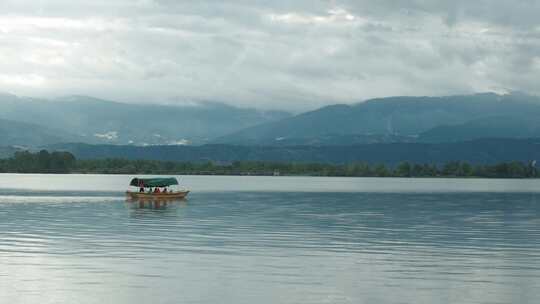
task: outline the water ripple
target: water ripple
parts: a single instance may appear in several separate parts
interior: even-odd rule
[[[381,303],[446,303],[451,298],[453,302],[482,303],[512,302],[531,303],[540,296],[540,207],[536,193],[298,193],[256,192],[194,193],[188,201],[161,203],[127,202],[119,193],[56,192],[0,193],[0,302],[15,303],[20,299],[25,303],[67,303],[71,299],[86,299],[85,303],[104,302],[91,296],[102,292],[114,303],[145,303],[156,297],[163,303],[176,303],[180,299],[188,303],[356,303],[366,301]],[[41,294],[52,295],[42,299],[34,297]]]

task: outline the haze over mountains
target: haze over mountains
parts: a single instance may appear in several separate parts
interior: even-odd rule
[[[37,147],[47,145],[51,143],[71,142],[75,142],[79,141],[79,137],[68,133],[60,129],[53,129],[40,125],[24,122],[0,119],[0,123],[1,145],[6,146]]]
[[[315,145],[393,142],[442,142],[494,137],[507,138],[524,138],[540,136],[540,98],[521,94],[498,95],[491,93],[473,95],[438,97],[395,97],[375,99],[352,105],[333,105],[275,122],[271,122],[242,130],[218,139],[217,142],[224,143],[272,145],[311,144]]]
[[[502,139],[491,144],[499,150],[511,140],[523,140],[522,147],[536,147],[536,141],[528,139],[540,138],[540,98],[519,93],[500,95],[492,93],[441,97],[394,97],[374,99],[350,105],[334,105],[295,115],[286,112],[243,109],[216,103],[205,103],[193,106],[177,106],[126,104],[80,96],[75,96],[52,101],[4,95],[0,95],[0,132],[5,135],[0,139],[0,146],[20,146],[38,149],[43,147],[68,150],[86,157],[93,155],[97,157],[114,156],[129,152],[131,157],[138,155],[148,158],[148,150],[163,159],[229,160],[241,160],[243,156],[253,160],[325,160],[335,162],[350,159],[359,160],[363,157],[378,160],[373,155],[385,153],[387,149],[399,150],[402,156],[408,150],[420,155],[438,155],[445,159],[452,158],[439,149],[470,149],[463,153],[477,160],[479,155],[485,155],[485,160],[501,158],[489,156],[488,151],[479,152],[480,144],[460,145],[465,141],[480,141],[484,139]],[[203,145],[212,144],[208,148],[180,149],[159,148],[163,146]],[[152,149],[134,150],[127,146],[158,146]],[[274,147],[279,149],[250,148],[246,150],[235,146]],[[365,148],[324,148],[334,146],[351,147],[360,145]],[[518,158],[525,158],[527,148],[522,148]],[[183,154],[195,153],[193,157],[179,157]],[[390,156],[387,161],[395,161],[397,156]],[[165,151],[177,154],[166,157]],[[292,148],[310,146],[315,148]],[[125,145],[114,149],[114,145]]]
[[[0,145],[19,145],[31,147],[62,142],[72,142],[146,145],[202,144],[206,143],[209,139],[243,129],[260,123],[273,121],[290,116],[288,112],[270,111],[261,111],[253,109],[242,109],[219,103],[205,103],[189,106],[175,106],[120,103],[82,96],[73,96],[55,100],[25,98],[5,94],[0,96],[0,119],[5,120],[0,126],[0,132],[11,135],[0,138]]]

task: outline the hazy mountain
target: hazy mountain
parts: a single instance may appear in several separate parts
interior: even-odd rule
[[[529,117],[540,117],[540,98],[519,94],[498,95],[490,93],[472,95],[440,97],[396,97],[373,99],[362,103],[351,105],[333,105],[285,119],[256,126],[227,135],[216,140],[216,143],[274,145],[285,141],[301,143],[314,142],[320,145],[332,144],[336,136],[365,139],[380,137],[384,141],[392,137],[398,141],[407,141],[431,129],[442,126],[458,126],[473,121],[491,117],[520,117],[525,115]],[[492,124],[490,132],[482,132],[494,134],[508,134],[501,131],[505,127]]]
[[[439,126],[422,133],[418,139],[419,141],[430,142],[438,142],[461,141],[469,140],[477,138],[527,138],[540,137],[540,117],[535,113],[532,115],[524,112],[520,117],[510,116],[499,116],[482,118],[470,121],[463,124]]]
[[[396,97],[375,99],[352,105],[335,105],[294,116],[284,112],[241,109],[217,103],[204,103],[188,106],[175,106],[120,103],[81,96],[75,96],[54,100],[23,98],[5,94],[0,96],[0,119],[8,120],[3,125],[5,136],[0,137],[0,145],[15,145],[36,146],[60,142],[81,142],[95,144],[172,145],[213,143],[274,146],[311,145],[315,146],[384,143],[433,142],[459,141],[471,139],[499,137],[514,138],[540,137],[540,99],[522,94],[499,95],[487,93],[474,95],[439,97]],[[14,126],[15,122],[22,124]]]
[[[4,147],[0,147],[0,159],[3,158],[8,158],[12,156],[18,149],[14,147],[8,146]]]
[[[72,152],[79,159],[90,159],[117,158],[174,161],[206,161],[229,162],[241,160],[250,161],[305,162],[332,163],[346,163],[355,162],[384,163],[390,165],[394,165],[402,161],[408,161],[416,163],[444,163],[450,161],[467,161],[473,163],[483,163],[487,164],[508,161],[527,161],[540,159],[540,139],[486,139],[465,142],[451,143],[406,143],[372,144],[349,146],[303,146],[281,147],[217,145],[189,146],[151,146],[145,147],[109,145],[64,144],[48,147],[52,150],[59,150]]]
[[[282,146],[313,146],[336,145],[354,145],[363,144],[386,143],[398,143],[417,142],[418,138],[417,136],[404,136],[393,134],[326,134],[328,133],[316,136],[296,137],[280,137],[269,140],[259,139],[261,140],[252,140],[241,142],[232,141],[232,144],[253,145]],[[219,142],[223,139],[218,139],[216,143],[227,143],[225,142]]]
[[[5,94],[0,96],[0,119],[4,119],[41,125],[53,129],[66,130],[88,143],[137,144],[170,144],[203,143],[210,139],[261,123],[269,122],[291,116],[287,113],[276,111],[260,111],[253,109],[242,109],[218,103],[204,103],[188,106],[178,106],[135,104],[127,104],[103,100],[82,96],[75,96],[52,100],[25,98]],[[0,145],[5,144],[0,138]]]
[[[76,136],[60,130],[56,130],[38,125],[29,123],[26,123],[0,119],[0,135],[1,133],[0,141],[2,146],[12,146],[33,147],[50,144],[50,143],[73,142],[80,141],[80,138]]]

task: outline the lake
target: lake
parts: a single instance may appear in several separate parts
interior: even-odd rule
[[[540,296],[540,180],[352,178],[183,176],[179,181],[192,191],[187,200],[175,202],[128,202],[123,195],[131,176],[77,175],[30,175],[0,174],[0,303],[251,303],[538,303]]]

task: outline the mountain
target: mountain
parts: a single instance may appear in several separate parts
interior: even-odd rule
[[[7,147],[0,147],[0,159],[12,157],[14,153],[18,151],[19,149],[9,146],[5,146]]]
[[[70,142],[79,141],[80,138],[67,132],[44,127],[39,125],[0,119],[0,134],[2,134],[0,138],[1,144],[4,146],[16,146],[33,147],[40,146],[52,143]]]
[[[63,144],[51,146],[49,150],[69,151],[81,159],[93,159],[116,158],[157,160],[170,161],[190,161],[199,162],[212,161],[219,162],[248,161],[305,162],[330,163],[347,163],[354,162],[383,163],[390,165],[395,165],[402,161],[409,161],[415,163],[444,163],[450,161],[466,161],[477,164],[481,163],[488,164],[514,160],[526,162],[531,160],[540,159],[540,139],[484,139],[464,142],[450,143],[404,143],[372,144],[348,146],[301,146],[281,147],[218,145],[186,146],[150,146],[146,147],[109,145]]]
[[[525,138],[540,137],[540,125],[537,121],[540,116],[540,98],[516,93],[502,95],[487,93],[483,94],[438,97],[394,97],[374,99],[351,105],[334,105],[294,116],[284,112],[237,108],[223,104],[209,102],[183,106],[136,104],[126,104],[82,96],[74,96],[51,100],[19,97],[0,93],[0,119],[4,120],[4,136],[0,137],[0,145],[5,146],[14,144],[34,147],[56,143],[79,142],[92,144],[149,145],[222,144],[276,146],[316,146],[335,145],[340,146],[382,143],[451,142],[484,138]],[[17,122],[26,126],[7,127]]]
[[[461,141],[469,140],[477,138],[527,138],[540,137],[540,117],[535,114],[531,115],[525,112],[521,117],[505,116],[499,116],[476,119],[463,124],[438,126],[420,134],[418,140],[424,142],[438,142]]]
[[[398,142],[407,142],[427,131],[442,126],[454,126],[463,125],[469,122],[494,117],[521,117],[526,116],[530,118],[540,117],[540,98],[517,93],[502,95],[491,93],[441,97],[396,97],[372,99],[365,102],[352,105],[334,105],[280,120],[252,127],[218,138],[214,143],[253,145],[279,145],[286,140],[291,144],[298,143],[302,144],[312,142],[318,145],[332,144],[336,137],[342,136],[364,140],[378,137],[384,140],[392,137]],[[502,128],[492,123],[490,134],[496,134],[502,132]]]
[[[332,134],[326,133],[317,136],[301,137],[280,137],[267,141],[262,140],[260,141],[249,141],[242,143],[233,142],[232,144],[257,145],[280,146],[314,146],[337,145],[354,145],[363,144],[386,143],[398,143],[417,142],[419,136],[404,136],[393,134]],[[218,139],[216,143],[220,143],[220,139]]]
[[[138,145],[151,144],[202,144],[212,138],[220,136],[262,123],[278,120],[291,116],[286,112],[236,108],[225,104],[208,102],[187,106],[156,105],[144,104],[126,104],[82,96],[74,96],[51,100],[18,97],[13,95],[3,94],[0,98],[0,119],[5,119],[44,126],[51,129],[66,130],[78,137],[82,142],[91,143],[134,144]],[[0,137],[0,146],[5,144]]]

